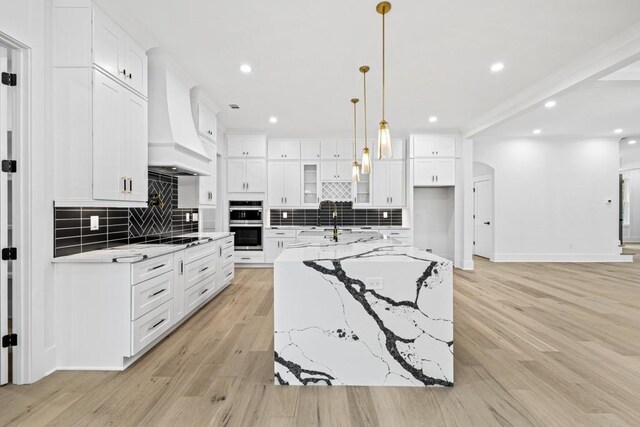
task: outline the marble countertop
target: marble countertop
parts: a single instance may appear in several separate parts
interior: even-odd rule
[[[353,239],[349,241],[304,242],[289,244],[277,258],[275,262],[298,262],[312,260],[344,260],[350,262],[355,262],[376,257],[376,262],[411,262],[416,260],[425,261],[434,261],[445,264],[452,264],[451,261],[426,251],[400,242],[394,239],[381,238],[377,236],[369,236]]]
[[[362,231],[387,229],[402,230],[410,230],[410,227],[396,226],[340,226],[338,230],[351,230],[355,232]],[[332,229],[333,225],[323,225],[319,226],[266,226],[265,229],[271,229],[294,230],[317,230]]]
[[[52,263],[109,263],[113,262],[126,263],[133,263],[175,252],[197,245],[204,244],[230,236],[233,233],[225,232],[200,232],[174,236],[178,238],[198,238],[194,242],[182,244],[136,244],[119,246],[112,248],[81,253],[62,257],[57,257],[52,259]]]

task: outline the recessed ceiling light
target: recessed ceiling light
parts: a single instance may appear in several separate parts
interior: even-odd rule
[[[556,105],[557,104],[556,101],[552,100],[550,100],[546,102],[545,105],[546,108],[554,108]]]
[[[539,133],[540,135],[542,131],[539,129],[535,129],[533,132],[533,134],[538,135]]]
[[[631,145],[636,144],[637,141],[635,140],[632,140],[628,141],[628,145],[629,144]]]
[[[436,116],[430,116],[429,118],[429,122],[432,123],[434,123],[438,121],[438,117]]]
[[[492,64],[490,68],[491,72],[496,73],[503,71],[503,70],[505,67],[504,63],[500,62],[499,62]]]
[[[617,129],[615,129],[614,132],[615,134],[619,134],[623,133],[623,129],[619,128]]]
[[[269,122],[273,124],[277,123],[278,121],[277,117],[273,116],[272,115],[269,119]]]
[[[252,69],[252,68],[250,65],[246,64],[242,64],[240,67],[240,71],[245,74],[247,74],[251,73]]]

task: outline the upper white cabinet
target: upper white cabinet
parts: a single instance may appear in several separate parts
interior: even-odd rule
[[[456,157],[456,139],[454,136],[440,135],[415,135],[411,137],[412,143],[412,153],[414,158],[429,157]]]
[[[300,159],[301,149],[300,140],[280,139],[270,139],[268,142],[268,158],[271,160],[295,160]]]
[[[352,161],[323,161],[321,164],[321,181],[346,181],[351,179],[352,169]]]
[[[300,145],[300,158],[304,160],[316,160],[314,161],[320,160],[321,156],[321,145],[320,140],[301,140]]]
[[[216,144],[213,143],[201,137],[201,140],[208,155],[213,159],[209,164],[209,176],[179,176],[178,207],[181,208],[197,208],[200,206],[209,208],[216,206],[217,194],[217,176],[216,153]]]
[[[260,158],[265,158],[267,149],[266,138],[261,136],[228,135],[227,138],[227,157],[232,158],[245,158],[249,157]]]
[[[353,155],[353,142],[349,140],[321,140],[321,158],[324,160],[348,160],[352,159]]]
[[[147,57],[144,48],[137,43],[100,9],[93,7],[93,63],[144,96],[147,96]]]
[[[375,161],[373,164],[372,182],[373,186],[373,205],[377,207],[403,207],[405,204],[406,185],[405,162],[401,160],[385,160],[381,161]]]
[[[233,193],[264,193],[266,190],[266,161],[263,159],[229,159],[227,162],[227,191]]]
[[[195,87],[191,89],[191,105],[195,126],[200,136],[211,142],[217,142],[217,119],[216,115],[218,110],[217,108],[210,107],[210,105],[216,105],[207,100],[199,87]]]
[[[296,207],[301,205],[301,195],[300,166],[299,162],[274,161],[269,163],[268,170],[268,201],[270,207]]]
[[[417,187],[432,187],[455,186],[455,159],[414,159],[414,181],[413,185]]]

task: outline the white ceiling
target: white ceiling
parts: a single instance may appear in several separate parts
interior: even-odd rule
[[[271,135],[345,132],[351,129],[351,97],[361,96],[361,77],[357,70],[360,65],[367,64],[373,68],[369,74],[369,125],[372,131],[380,117],[380,17],[375,11],[376,1],[235,0],[231,1],[199,0],[108,0],[110,4],[129,15],[131,20],[186,66],[193,76],[223,109],[218,118],[231,129],[266,131]],[[575,60],[640,20],[640,1],[636,0],[403,0],[394,2],[387,20],[387,117],[393,134],[405,134],[411,131],[439,128],[459,128],[551,73]],[[504,61],[507,67],[500,75],[491,74],[487,69],[494,61]],[[255,69],[249,76],[238,72],[239,64],[247,62]],[[230,102],[240,104],[241,110],[230,111],[227,106]],[[272,114],[279,118],[278,124],[270,125],[267,120]],[[430,114],[439,116],[438,124],[428,124]],[[597,88],[584,96],[599,97]]]

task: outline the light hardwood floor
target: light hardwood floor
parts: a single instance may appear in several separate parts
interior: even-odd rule
[[[101,372],[57,372],[33,385],[0,387],[0,425],[208,425],[299,425],[303,426],[368,425],[392,426],[443,425],[475,426],[494,425],[535,426],[614,425],[640,425],[640,255],[633,264],[494,264],[478,258],[475,272],[455,272],[455,386],[450,389],[339,387],[277,387],[272,384],[272,269],[239,269],[233,285],[127,371],[119,373]]]

